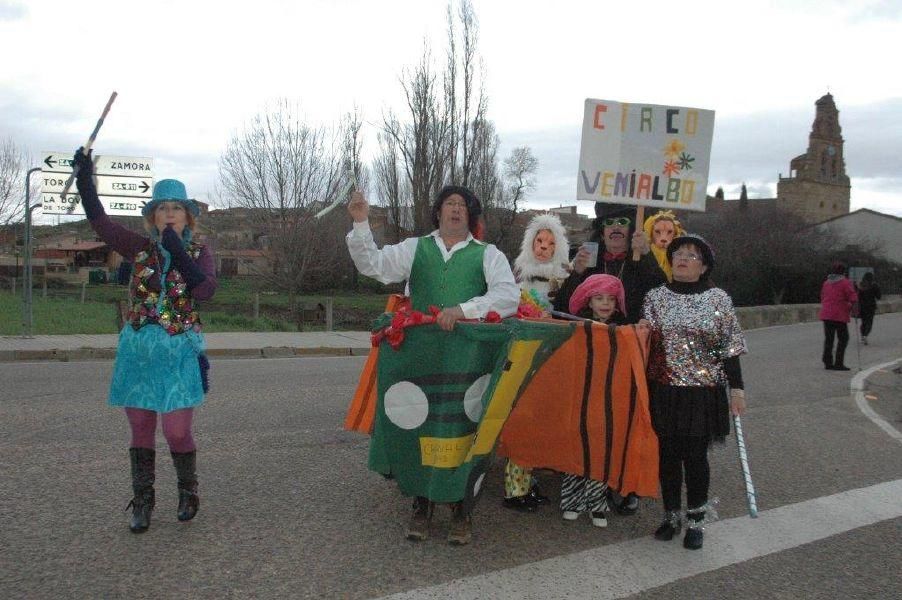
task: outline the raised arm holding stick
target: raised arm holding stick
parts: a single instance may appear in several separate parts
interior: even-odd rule
[[[84,156],[88,156],[90,151],[99,131],[117,96],[117,92],[113,91],[104,109],[91,134],[81,150]],[[76,178],[78,173],[79,167],[73,162],[72,166],[73,170],[65,185],[63,190],[60,195],[62,201],[64,201],[69,190]],[[73,205],[66,210],[70,213],[73,212],[75,206]]]

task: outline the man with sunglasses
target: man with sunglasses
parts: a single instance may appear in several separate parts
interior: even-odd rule
[[[636,323],[640,317],[643,301],[648,291],[666,282],[666,276],[651,253],[647,238],[641,230],[637,231],[634,223],[636,206],[602,203],[595,204],[596,218],[593,222],[593,231],[588,240],[599,243],[598,261],[594,267],[587,266],[590,253],[583,247],[575,254],[572,264],[573,270],[555,299],[555,309],[566,313],[570,297],[578,285],[589,275],[603,273],[617,276],[623,284],[626,295],[627,323]],[[638,250],[640,257],[638,261],[633,260],[633,252]]]

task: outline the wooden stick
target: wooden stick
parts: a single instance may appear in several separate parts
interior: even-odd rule
[[[113,91],[99,119],[96,124],[94,129],[82,149],[83,154],[87,156],[106,117],[110,110],[113,103],[118,95],[116,91]],[[62,201],[64,200],[79,170],[74,164],[72,173],[68,179],[60,196]],[[74,204],[66,210],[71,213],[74,209]]]
[[[645,218],[644,216],[645,206],[637,206],[636,214],[635,218],[636,222],[635,232],[639,232],[643,231],[644,222]],[[642,256],[638,250],[634,250],[632,260],[638,262]]]

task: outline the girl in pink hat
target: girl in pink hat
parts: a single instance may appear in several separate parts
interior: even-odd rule
[[[574,290],[569,302],[570,313],[579,316],[596,320],[606,324],[617,325],[626,323],[625,292],[621,282],[616,276],[605,274],[596,274],[588,277]],[[592,524],[597,527],[607,527],[606,514],[609,510],[608,501],[608,483],[579,475],[564,473],[562,480],[560,508],[564,520],[572,521],[578,519],[580,513],[590,512]]]

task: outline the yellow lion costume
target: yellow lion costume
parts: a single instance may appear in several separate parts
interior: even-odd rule
[[[648,239],[653,254],[662,270],[666,274],[668,281],[672,281],[672,272],[671,267],[667,260],[666,253],[667,247],[674,238],[683,235],[685,231],[673,212],[669,210],[661,210],[645,220],[643,229]]]

